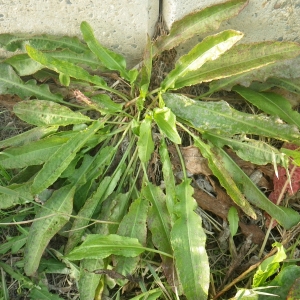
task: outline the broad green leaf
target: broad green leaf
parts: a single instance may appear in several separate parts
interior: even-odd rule
[[[267,212],[270,216],[277,220],[280,225],[287,229],[291,228],[300,222],[300,214],[292,209],[278,206],[277,206],[266,197],[251,180],[240,168],[223,149],[215,148],[214,150],[218,158],[222,163],[234,181],[238,186],[240,190],[252,204]]]
[[[208,160],[208,164],[210,168],[213,173],[218,179],[220,183],[226,190],[226,191],[231,198],[246,214],[256,220],[256,215],[250,204],[248,202],[242,192],[241,192],[225,167],[222,163],[220,159],[212,150],[210,146],[204,143],[197,137],[193,135],[195,143],[195,146],[198,147],[202,155]]]
[[[51,136],[38,141],[32,142],[19,147],[15,147],[7,149],[1,152],[0,157],[0,165],[5,168],[10,169],[19,168],[23,168],[32,165],[38,165],[42,164],[53,155],[54,152],[63,144],[67,142],[68,138],[63,137]]]
[[[139,255],[146,250],[138,241],[136,238],[125,237],[114,234],[107,235],[105,236],[97,234],[89,234],[81,245],[70,252],[65,258],[70,260],[93,259],[102,259],[107,257],[111,255],[111,254],[124,256],[127,257],[134,257]]]
[[[89,220],[93,215],[98,205],[104,201],[103,196],[109,185],[112,177],[105,177],[100,183],[97,189],[91,196],[89,199],[87,199],[83,206],[78,213],[77,217],[74,221],[68,237],[68,241],[65,248],[65,253],[68,253],[80,242],[85,230],[86,225],[88,225],[90,221]]]
[[[0,47],[8,51],[13,52],[17,50],[25,50],[25,46],[29,45],[39,50],[46,50],[46,51],[58,49],[62,49],[66,48],[71,50],[77,53],[81,53],[87,50],[87,47],[76,37],[60,36],[42,35],[29,37],[28,34],[0,34]]]
[[[263,285],[269,277],[276,273],[280,266],[280,263],[287,258],[283,245],[277,242],[272,245],[273,247],[277,246],[277,253],[274,255],[264,260],[255,273],[253,279],[253,287],[258,287]]]
[[[281,164],[284,166],[288,165],[288,160],[287,156],[279,152],[279,150],[274,147],[263,141],[250,139],[244,136],[240,137],[235,136],[234,138],[226,137],[219,135],[209,134],[203,135],[216,146],[221,148],[225,145],[229,146],[235,151],[238,156],[244,160],[252,162],[254,164],[261,165],[265,165],[271,163],[275,165],[277,164]]]
[[[179,279],[186,297],[191,300],[198,299],[207,299],[209,286],[210,272],[208,258],[205,248],[206,236],[202,228],[201,219],[194,211],[196,204],[195,200],[192,197],[194,191],[190,184],[190,180],[186,180],[176,187],[177,196],[179,200],[177,212],[179,216],[171,231],[171,243],[174,253],[176,267]]]
[[[49,127],[37,127],[12,137],[2,141],[0,141],[0,148],[3,148],[20,146],[33,142],[42,138],[57,131],[58,127],[59,126],[51,126]]]
[[[48,85],[44,84],[40,85],[37,85],[35,80],[28,80],[25,84],[21,79],[16,73],[10,65],[4,63],[0,63],[0,75],[1,73],[0,82],[0,94],[16,94],[23,99],[27,99],[33,96],[38,98],[52,101],[57,102],[62,102],[64,98],[60,95],[51,93],[49,89]]]
[[[234,46],[228,51],[217,59],[206,62],[200,69],[190,72],[185,76],[177,80],[174,88],[178,89],[182,87],[224,78],[254,70],[278,61],[295,57],[300,54],[300,45],[290,42],[259,42],[261,43],[245,44],[239,44]],[[220,85],[216,84],[209,92],[219,89],[225,85],[220,80]],[[239,77],[235,77],[234,82],[230,77],[227,81],[234,85],[239,83]]]
[[[78,65],[92,68],[94,70],[98,69],[102,66],[100,62],[90,50],[86,50],[85,52],[81,53],[77,53],[72,51],[68,49],[63,49],[65,50],[59,51],[51,52],[51,56],[61,60],[67,61],[78,64]],[[13,66],[17,73],[21,76],[31,75],[44,68],[44,66],[36,61],[29,57],[25,52],[24,54],[20,54],[9,57],[4,62]]]
[[[171,162],[168,149],[164,137],[163,139],[162,137],[159,151],[162,164],[162,169],[164,182],[166,189],[166,204],[171,220],[171,224],[175,223],[174,222],[174,207],[177,201],[175,190],[175,180],[172,163]]]
[[[153,112],[153,118],[156,123],[161,131],[165,134],[168,139],[177,144],[181,144],[181,139],[177,131],[176,126],[176,117],[169,108],[165,107],[163,108],[155,108]]]
[[[21,184],[12,184],[8,186],[4,187],[0,186],[0,209],[5,209],[10,208],[14,206],[24,204],[33,201],[33,197],[30,191],[30,183],[25,183]]]
[[[111,114],[116,113],[122,111],[123,104],[117,103],[114,102],[108,95],[104,94],[100,94],[100,95],[93,96],[91,99],[97,110],[104,114]]]
[[[104,269],[104,264],[103,260],[97,259],[83,259],[80,263],[80,277],[78,283],[79,287],[80,299],[83,300],[90,300],[95,298],[95,292],[96,290],[102,275],[96,274],[92,272],[98,269]]]
[[[99,121],[95,121],[90,127],[85,130],[78,132],[75,136],[71,138],[54,152],[52,156],[48,159],[41,170],[36,176],[33,182],[32,187],[32,193],[36,194],[45,189],[57,180],[61,173],[65,170],[76,155],[76,154],[86,143],[104,124]]]
[[[44,206],[42,206],[36,215],[36,219],[43,218],[36,221],[31,225],[26,245],[24,259],[25,257],[25,264],[24,268],[26,275],[31,276],[37,270],[42,255],[50,240],[66,223],[69,219],[69,215],[72,213],[73,203],[73,197],[75,192],[75,188],[73,188],[69,185],[67,185],[54,192],[50,199],[48,199]]]
[[[142,196],[149,201],[152,205],[149,210],[148,217],[148,226],[152,234],[153,243],[155,247],[164,252],[172,253],[172,249],[170,243],[170,232],[171,228],[170,221],[170,217],[167,210],[165,202],[165,196],[161,189],[157,186],[155,186],[149,182],[144,186],[142,192]]]
[[[62,73],[74,78],[85,81],[90,82],[100,87],[105,88],[107,84],[102,78],[96,75],[90,75],[87,71],[71,62],[65,61],[66,60],[61,60],[51,56],[50,54],[43,53],[27,45],[26,49],[29,56],[36,61],[40,63],[48,68],[57,72],[58,73]]]
[[[232,89],[239,94],[248,101],[266,113],[278,117],[287,123],[298,126],[300,129],[300,114],[292,109],[290,102],[280,95],[274,93],[268,92],[260,93],[241,86],[237,86]]]
[[[228,103],[224,101],[214,102],[203,102],[190,99],[182,95],[166,93],[162,95],[166,106],[170,108],[176,116],[187,121],[202,132],[207,132],[215,134],[229,136],[237,134],[253,134],[276,138],[280,140],[290,141],[296,144],[300,144],[299,140],[300,136],[298,129],[294,126],[282,124],[275,118],[268,117],[264,115],[254,115],[240,112],[230,107]]]
[[[152,137],[152,118],[148,116],[146,116],[144,120],[141,123],[139,133],[139,138],[137,144],[139,157],[141,161],[141,162],[146,163],[149,161],[154,150],[154,143]]]
[[[88,117],[78,112],[74,112],[67,107],[54,102],[51,102],[43,100],[25,100],[17,103],[14,107],[14,112],[19,118],[28,123],[38,126],[48,126],[50,125],[63,126],[71,124],[81,124],[85,122],[91,122],[92,120]]]
[[[126,62],[123,56],[112,51],[102,46],[97,40],[94,35],[93,31],[91,27],[88,23],[84,21],[81,24],[80,28],[84,39],[88,46],[91,50],[98,58],[105,67],[111,70],[119,71],[121,76],[125,79],[130,81],[130,76],[126,69]]]
[[[133,238],[137,238],[140,243],[144,246],[146,246],[147,229],[147,225],[146,223],[147,219],[148,205],[148,201],[141,199],[137,199],[130,205],[129,211],[120,223],[117,233],[118,235],[125,236]],[[114,257],[114,263],[116,266],[115,271],[125,276],[129,274],[133,274],[139,262],[139,257],[128,258],[120,257]]]
[[[230,231],[232,238],[237,233],[238,227],[239,218],[237,209],[233,206],[229,209],[228,214],[228,216],[227,216],[229,224]]]
[[[176,81],[185,77],[189,72],[197,70],[202,67],[203,64],[208,61],[217,59],[218,57],[229,49],[237,42],[243,37],[243,33],[231,30],[227,30],[212,36],[209,36],[203,39],[203,41],[195,46],[189,53],[181,57],[176,63],[175,67],[166,77],[161,84],[161,87],[163,91],[174,88],[176,85]]]
[[[160,37],[154,44],[153,56],[161,53],[166,50],[169,50],[175,47],[181,43],[189,39],[195,35],[202,35],[210,31],[214,31],[218,29],[222,21],[228,20],[230,18],[238,14],[246,5],[249,2],[245,0],[231,0],[224,3],[219,4],[212,6],[200,11],[193,14],[188,15],[180,20],[175,22],[172,26],[169,35]]]

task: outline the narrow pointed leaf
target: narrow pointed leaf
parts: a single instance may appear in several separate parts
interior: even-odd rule
[[[140,72],[140,83],[139,81],[140,94],[141,98],[145,98],[147,94],[151,78],[152,68],[152,43],[150,38],[148,35],[147,40],[147,46],[146,44],[143,60],[143,65]]]
[[[162,137],[159,151],[162,164],[162,169],[164,182],[166,189],[166,205],[171,219],[171,223],[173,224],[174,216],[174,207],[177,201],[175,190],[175,179],[172,164],[170,158],[168,149],[165,140]]]
[[[90,82],[98,86],[102,87],[106,87],[106,82],[100,77],[96,75],[90,75],[87,71],[80,67],[70,62],[52,57],[50,54],[43,53],[27,45],[26,49],[29,56],[33,59],[50,69],[58,73],[62,73],[74,78],[85,81]]]
[[[176,63],[174,70],[171,71],[163,81],[161,84],[161,86],[164,91],[170,88],[172,89],[176,84],[177,79],[184,78],[187,73],[187,77],[189,72],[197,70],[202,67],[203,64],[208,61],[217,59],[218,57],[229,49],[237,42],[243,37],[243,33],[231,30],[227,30],[212,36],[209,36],[203,39],[203,41],[195,46],[189,53],[181,57]]]
[[[44,218],[36,221],[31,226],[27,240],[25,251],[25,264],[24,269],[26,274],[30,276],[37,270],[42,255],[50,240],[66,223],[69,219],[69,215],[72,213],[73,203],[73,199],[75,188],[68,186],[66,186],[54,192],[50,199],[48,199],[45,205],[41,207],[39,212],[37,213],[36,218]]]
[[[95,105],[95,109],[99,110],[102,114],[111,114],[116,113],[122,111],[122,109],[123,105],[119,103],[115,103],[108,95],[104,94],[100,94],[100,95],[93,96],[91,99],[94,105]]]
[[[296,144],[300,144],[299,140],[300,136],[298,129],[294,126],[285,124],[275,118],[271,118],[264,115],[253,115],[237,111],[230,107],[227,102],[223,101],[215,102],[203,102],[193,100],[181,95],[164,93],[163,98],[166,106],[170,108],[176,116],[187,121],[201,131],[214,133],[215,134],[228,136],[238,134],[244,134],[248,133],[276,138],[282,140],[290,141]]]
[[[57,131],[58,127],[59,126],[51,126],[49,127],[37,127],[29,130],[18,135],[7,139],[2,141],[0,141],[0,148],[4,148],[11,147],[20,146],[33,142],[42,138],[48,135]]]
[[[274,86],[280,87],[291,92],[299,94],[300,92],[300,85],[299,78],[295,79],[283,78],[277,78],[271,77],[267,79],[267,83],[271,84]]]
[[[300,54],[300,45],[292,42],[259,42],[261,43],[245,44],[239,44],[234,46],[228,51],[217,59],[207,62],[198,70],[190,72],[181,79],[176,80],[175,89],[182,87],[224,78],[243,73],[263,67],[281,60],[283,60],[295,57]],[[239,83],[238,77],[232,82],[231,78],[228,79],[232,85]]]
[[[28,123],[38,126],[48,126],[50,125],[63,126],[71,124],[80,124],[93,121],[88,117],[78,112],[74,112],[67,107],[54,102],[52,102],[41,100],[27,100],[17,103],[14,107],[14,112],[19,118]]]
[[[111,177],[105,177],[101,182],[98,187],[98,188],[92,195],[89,199],[87,199],[83,206],[80,210],[77,215],[78,218],[75,219],[72,226],[65,249],[65,253],[69,252],[80,242],[85,230],[85,226],[89,224],[89,218],[92,218],[93,214],[94,214],[95,210],[100,203],[104,201],[103,196],[111,180]]]
[[[127,214],[122,220],[119,225],[117,233],[118,235],[125,236],[133,238],[137,238],[140,243],[144,246],[146,246],[147,229],[147,225],[146,223],[147,219],[148,205],[148,201],[141,199],[136,199],[131,205]],[[126,276],[129,274],[133,274],[139,262],[139,257],[131,258],[115,257],[114,262],[116,265],[116,271],[121,274]]]
[[[169,108],[165,107],[163,108],[155,108],[153,114],[153,118],[155,122],[156,122],[159,128],[166,136],[169,139],[173,142],[177,144],[181,144],[181,139],[177,131],[176,126],[176,117]]]
[[[158,39],[154,45],[153,55],[156,55],[166,50],[169,50],[175,47],[181,43],[189,39],[195,35],[202,35],[210,31],[214,31],[218,29],[222,21],[228,20],[230,18],[236,15],[247,5],[248,1],[244,0],[232,0],[224,3],[218,4],[207,8],[198,12],[189,15],[174,23],[172,27],[168,36],[163,36]]]
[[[62,37],[60,36],[42,35],[29,37],[28,34],[0,34],[0,47],[8,51],[14,52],[17,50],[25,50],[25,46],[29,45],[39,50],[45,50],[50,51],[48,50],[62,49],[66,48],[71,50],[77,53],[81,53],[86,51],[87,47],[76,37],[70,37],[66,36]]]
[[[60,175],[67,167],[74,158],[76,154],[85,144],[103,125],[100,121],[95,121],[90,127],[83,131],[79,132],[60,147],[53,154],[46,162],[40,172],[36,176],[32,185],[32,193],[36,194],[45,189],[57,180]]]
[[[276,205],[269,200],[258,188],[251,180],[237,165],[229,156],[224,150],[218,148],[214,148],[217,154],[235,182],[238,184],[239,188],[249,201],[250,202],[265,211],[271,216],[275,219],[286,229],[288,229],[294,226],[300,222],[300,214],[293,210],[293,209],[281,207]]]
[[[5,168],[10,169],[19,168],[23,168],[32,165],[38,165],[42,164],[53,155],[54,152],[63,144],[67,142],[68,138],[53,136],[38,141],[32,142],[23,146],[11,148],[3,151],[0,156],[0,165]]]
[[[254,164],[260,165],[264,165],[275,162],[284,166],[287,165],[287,156],[280,152],[274,147],[262,141],[245,138],[233,138],[210,134],[205,134],[205,138],[212,142],[217,147],[221,148],[225,145],[229,146],[235,151],[238,156],[244,160],[252,162]]]
[[[186,180],[176,187],[177,195],[179,200],[178,209],[179,218],[174,225],[171,232],[171,243],[174,251],[175,263],[179,278],[182,285],[185,296],[190,300],[197,299],[207,299],[208,293],[210,272],[208,259],[205,248],[206,237],[201,224],[201,219],[194,211],[196,204],[195,200],[192,197],[193,189],[190,185],[190,180]]]
[[[172,249],[170,243],[170,232],[171,228],[170,221],[170,217],[167,210],[165,202],[165,195],[159,187],[155,186],[149,182],[148,182],[146,186],[143,188],[142,193],[143,197],[149,201],[152,205],[149,210],[148,219],[148,225],[150,230],[152,234],[152,240],[155,247],[164,252],[168,253],[172,253]]]
[[[260,93],[241,86],[237,86],[232,89],[235,91],[248,101],[266,113],[275,116],[277,116],[288,124],[292,124],[298,126],[300,129],[300,114],[292,109],[290,102],[280,95],[274,93],[268,92]]]
[[[82,22],[80,27],[83,35],[83,37],[88,46],[91,50],[98,58],[105,67],[111,70],[115,70],[120,72],[120,74],[123,78],[129,80],[130,82],[130,77],[126,69],[126,62],[123,56],[112,51],[102,46],[97,40],[94,35],[93,31],[91,27],[86,21]]]
[[[195,144],[199,149],[201,153],[208,161],[209,167],[213,173],[218,179],[220,183],[226,190],[226,191],[231,198],[246,214],[256,220],[256,214],[255,212],[243,194],[239,189],[237,185],[233,179],[230,174],[222,163],[220,159],[212,150],[210,146],[204,143],[198,138],[194,136]]]
[[[0,94],[17,94],[20,98],[25,99],[29,98],[33,96],[37,98],[48,100],[56,102],[60,102],[63,101],[63,97],[61,95],[53,94],[50,91],[48,85],[44,84],[42,85],[37,85],[35,80],[30,80],[25,83],[23,82],[10,65],[1,62],[0,67],[0,75],[1,73],[0,82]]]
[[[136,238],[132,238],[120,236],[115,234],[112,234],[105,236],[97,234],[89,234],[86,238],[82,244],[78,247],[77,247],[65,257],[70,260],[93,259],[102,259],[107,257],[111,255],[111,254],[124,256],[127,257],[134,257],[139,255],[145,250]]]
[[[154,150],[154,143],[152,137],[152,120],[150,117],[146,116],[146,117],[141,123],[139,133],[139,138],[137,144],[138,148],[138,152],[140,160],[144,163],[148,162]]]
[[[229,209],[228,214],[228,219],[230,231],[232,238],[237,233],[238,227],[239,218],[237,209],[233,206]]]

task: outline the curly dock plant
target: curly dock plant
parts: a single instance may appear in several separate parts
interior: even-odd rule
[[[122,287],[129,280],[139,283],[142,297],[177,299],[182,294],[188,299],[207,299],[210,280],[210,269],[205,247],[206,238],[200,217],[194,211],[196,205],[190,180],[187,176],[179,149],[182,135],[189,136],[208,163],[211,170],[236,204],[250,217],[256,217],[253,205],[265,211],[287,230],[298,223],[300,216],[295,210],[273,205],[223,149],[225,145],[230,147],[243,159],[259,164],[269,163],[286,165],[289,157],[273,147],[257,140],[251,139],[249,135],[268,137],[300,145],[299,114],[293,111],[285,99],[277,100],[275,94],[258,92],[238,85],[245,74],[251,76],[256,69],[300,55],[300,45],[290,42],[264,42],[249,44],[236,44],[244,37],[240,31],[228,30],[206,37],[187,54],[178,59],[175,66],[153,91],[150,83],[153,60],[163,52],[171,49],[197,34],[203,35],[218,28],[221,22],[238,14],[247,4],[247,0],[232,0],[202,10],[175,22],[169,34],[148,42],[143,61],[137,68],[127,69],[125,60],[121,55],[101,46],[88,22],[82,22],[81,29],[84,42],[71,37],[0,35],[0,46],[8,51],[23,50],[23,54],[14,55],[0,63],[0,94],[16,94],[23,99],[14,106],[14,112],[20,119],[33,126],[30,130],[0,142],[1,149],[0,164],[3,169],[15,172],[8,185],[0,187],[0,209],[6,209],[25,204],[34,204],[35,221],[25,233],[24,268],[27,277],[39,272],[43,254],[52,238],[67,224],[68,228],[67,242],[62,253],[53,250],[52,254],[69,267],[78,283],[81,300],[97,298],[110,286],[106,274]],[[211,82],[211,92],[233,86],[235,91],[266,113],[255,115],[238,111],[222,100],[212,102],[192,99],[175,90],[204,82]],[[151,260],[159,262],[166,279],[163,288],[146,287],[136,274],[140,265],[151,267]],[[170,144],[175,145],[181,158],[183,177],[180,181],[174,176],[168,148]],[[159,159],[157,166],[161,170],[164,187],[158,186],[148,174],[155,154]],[[58,87],[54,93],[47,83],[55,82]],[[33,284],[28,287],[33,294],[37,292],[38,286]],[[6,265],[5,271],[14,277],[16,273]],[[59,93],[66,90],[73,95],[73,99]],[[110,84],[117,76],[118,84]],[[269,77],[266,70],[262,77]]]

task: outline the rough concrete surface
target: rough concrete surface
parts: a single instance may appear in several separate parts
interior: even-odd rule
[[[83,20],[89,22],[95,31],[96,36],[102,44],[126,56],[131,65],[138,62],[143,53],[148,32],[152,36],[158,18],[159,8],[159,1],[141,0],[65,0],[0,0],[0,33],[19,33],[40,34],[45,33],[57,35],[65,35],[81,37],[80,28],[80,24]]]
[[[248,5],[235,17],[222,24],[218,32],[225,29],[233,29],[242,31],[245,35],[241,42],[244,43],[270,40],[285,41],[293,41],[300,42],[300,0],[250,0]],[[174,22],[174,21],[178,20],[190,13],[212,5],[224,2],[219,0],[188,1],[182,0],[163,0],[163,12],[165,23],[169,29]],[[180,54],[185,53],[203,37],[195,37],[194,39],[182,46],[179,50]]]

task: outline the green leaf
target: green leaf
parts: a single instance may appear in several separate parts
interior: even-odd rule
[[[75,65],[74,63],[52,57],[50,54],[43,53],[27,45],[26,49],[28,54],[31,58],[45,66],[50,69],[58,73],[62,73],[74,78],[85,81],[90,82],[100,87],[106,87],[106,82],[100,77],[96,75],[90,75],[87,71],[80,67]]]
[[[244,136],[240,137],[236,136],[232,138],[211,134],[210,133],[203,136],[213,143],[217,147],[221,148],[225,145],[227,145],[233,149],[239,157],[254,164],[261,165],[265,165],[271,162],[276,168],[276,164],[280,164],[284,166],[288,165],[288,160],[287,156],[280,152],[274,147],[263,141],[256,140],[250,139]]]
[[[161,131],[166,135],[166,137],[176,144],[180,144],[181,143],[181,139],[177,131],[176,126],[176,116],[172,113],[170,109],[166,107],[162,108],[155,108],[153,112],[153,118],[156,123]]]
[[[70,252],[65,258],[70,260],[93,259],[102,259],[107,257],[112,254],[117,255],[121,255],[127,257],[134,257],[139,255],[145,250],[136,238],[125,237],[114,234],[107,235],[105,236],[97,234],[89,234],[81,245]]]
[[[117,103],[114,102],[108,95],[104,94],[99,94],[101,95],[98,95],[91,97],[91,99],[93,103],[100,112],[104,114],[111,114],[116,113],[122,111],[123,104]]]
[[[143,100],[145,98],[148,92],[148,90],[151,78],[152,70],[152,44],[151,40],[149,36],[147,36],[147,46],[146,44],[143,60],[143,65],[140,72],[140,80],[139,84],[140,92],[140,96]]]
[[[232,89],[235,91],[248,101],[266,113],[278,117],[287,123],[298,126],[300,129],[300,114],[292,109],[290,102],[283,97],[275,93],[265,92],[263,94],[241,86],[237,86]]]
[[[152,118],[148,116],[146,116],[144,120],[141,123],[139,133],[139,138],[137,143],[138,149],[139,159],[140,157],[141,162],[146,163],[149,161],[154,150],[154,143],[152,139]]]
[[[51,50],[67,48],[77,53],[81,53],[86,51],[87,47],[76,37],[43,35],[29,37],[28,34],[0,34],[0,47],[8,51],[14,52],[17,50],[25,50],[25,46],[29,45],[39,50],[47,50],[47,51]]]
[[[243,37],[243,33],[231,30],[227,30],[212,36],[209,36],[203,39],[203,41],[195,46],[189,53],[181,57],[176,63],[175,67],[166,77],[161,84],[161,87],[163,91],[174,88],[176,85],[176,81],[183,78],[191,72],[197,70],[202,67],[203,64],[208,61],[217,59],[218,57],[229,49],[237,42]]]
[[[104,269],[104,264],[103,260],[97,259],[83,259],[80,263],[80,277],[78,283],[79,287],[80,299],[83,300],[90,300],[95,298],[95,292],[96,290],[102,275],[96,274],[92,272],[98,269]]]
[[[76,155],[76,154],[86,143],[104,124],[99,121],[95,121],[92,125],[85,130],[78,132],[75,136],[71,138],[54,152],[52,156],[48,159],[41,170],[36,176],[33,182],[32,187],[32,193],[36,194],[45,189],[53,183],[54,183],[64,170],[65,170]]]
[[[174,207],[177,201],[175,189],[175,179],[174,175],[173,168],[169,155],[169,153],[164,137],[163,139],[162,137],[159,151],[162,164],[162,169],[164,182],[166,189],[166,204],[171,220],[171,224],[175,223],[174,222]]]
[[[83,206],[80,210],[77,215],[78,218],[75,219],[68,237],[68,241],[65,248],[65,253],[68,253],[80,242],[85,230],[86,225],[88,225],[90,221],[89,220],[93,215],[98,205],[104,201],[103,196],[107,189],[111,181],[111,177],[105,177],[98,186],[97,190],[93,193],[89,199],[87,199]]]
[[[42,164],[63,144],[68,141],[68,138],[53,136],[44,139],[27,144],[23,146],[18,147],[10,148],[1,152],[0,159],[0,165],[5,168],[10,169],[19,168],[23,168],[32,165],[38,165]]]
[[[228,215],[228,219],[230,231],[232,238],[237,233],[238,227],[239,218],[237,209],[233,206],[229,208]]]
[[[0,141],[0,148],[14,147],[19,146],[25,145],[40,139],[48,135],[56,132],[58,128],[58,126],[53,126],[49,127],[37,127],[12,137],[2,141]]]
[[[201,68],[197,70],[189,72],[185,77],[177,79],[175,87],[176,89],[187,86],[224,78],[254,70],[278,61],[295,57],[300,54],[300,45],[292,42],[259,42],[261,43],[245,44],[239,44],[234,46],[228,51],[217,59],[209,61]],[[210,93],[223,87],[228,85],[229,82],[231,86],[239,83],[239,75],[235,78],[230,78],[215,84],[213,88],[210,89]]]
[[[67,222],[69,220],[69,216],[72,212],[73,204],[73,197],[75,192],[75,188],[69,185],[61,188],[53,193],[50,199],[46,201],[45,205],[41,207],[39,211],[36,215],[36,219],[41,219],[34,222],[33,223],[30,229],[26,245],[24,259],[25,257],[25,264],[24,268],[26,275],[31,276],[37,270],[42,255],[50,240]]]
[[[0,209],[5,209],[13,207],[17,205],[25,204],[26,203],[31,202],[33,201],[33,197],[30,191],[30,183],[25,183],[21,184],[12,184],[8,186],[4,187],[0,186]]]
[[[98,58],[105,67],[111,70],[114,70],[119,71],[121,76],[125,79],[130,81],[130,77],[126,69],[126,62],[123,56],[112,51],[102,46],[97,40],[94,35],[93,31],[91,27],[86,21],[82,22],[80,28],[84,39],[90,49]]]
[[[217,157],[222,163],[230,175],[236,183],[241,191],[252,204],[267,212],[270,216],[277,220],[279,224],[283,226],[286,230],[294,226],[300,222],[300,214],[292,209],[278,206],[277,206],[266,197],[251,180],[239,167],[224,150],[217,148],[213,149],[216,153]]]
[[[276,242],[276,243],[273,244],[273,247],[277,246],[277,253],[274,255],[265,259],[259,267],[254,275],[253,280],[253,287],[258,287],[263,285],[269,277],[276,273],[280,266],[279,262],[280,263],[287,258],[285,251],[285,250],[282,244]]]
[[[89,117],[85,116],[78,112],[74,112],[67,107],[54,102],[52,102],[41,100],[26,100],[17,103],[14,107],[14,112],[19,118],[28,123],[38,126],[48,126],[50,125],[63,126],[71,124],[80,124],[93,121]]]
[[[18,76],[10,65],[4,63],[0,63],[0,75],[1,73],[0,82],[0,94],[17,94],[20,98],[24,99],[29,98],[33,96],[38,98],[52,101],[57,102],[62,102],[64,98],[60,95],[56,94],[52,94],[49,89],[48,85],[44,84],[40,85],[36,85],[36,80],[30,80],[24,83],[19,76]]]
[[[267,79],[266,83],[280,87],[293,93],[295,93],[299,94],[300,92],[299,78],[295,79],[289,78],[277,78],[271,77]]]
[[[203,102],[190,99],[182,95],[166,93],[162,95],[166,106],[170,108],[176,116],[185,120],[201,131],[208,132],[215,134],[227,136],[238,134],[246,134],[246,133],[266,136],[267,137],[271,137],[292,142],[296,144],[300,144],[299,140],[300,136],[298,129],[294,126],[279,123],[275,118],[271,118],[264,115],[254,115],[240,112],[230,107],[228,103],[224,101],[214,102]]]
[[[61,298],[57,295],[53,294],[50,292],[49,292],[47,287],[43,284],[39,284],[39,286],[38,288],[36,287],[31,290],[29,295],[32,300],[42,299],[47,300],[63,300],[63,298]]]
[[[117,233],[118,235],[125,236],[133,238],[137,238],[141,245],[146,246],[147,228],[146,222],[147,218],[148,206],[148,201],[141,199],[136,199],[131,205],[127,214],[122,220],[119,225]],[[116,266],[115,271],[125,276],[129,274],[133,274],[139,262],[139,257],[129,258],[119,257],[115,257],[114,262]]]
[[[171,232],[171,243],[174,251],[175,263],[179,279],[182,285],[185,296],[190,300],[199,299],[207,299],[208,295],[209,282],[210,274],[208,258],[206,253],[205,246],[206,237],[201,224],[201,219],[194,211],[196,204],[195,200],[192,197],[193,189],[190,185],[190,180],[186,180],[176,187],[176,191],[179,202],[177,211],[179,216],[179,218],[174,225]]]
[[[231,0],[224,3],[219,4],[212,6],[200,11],[193,14],[188,15],[180,20],[175,22],[172,26],[169,35],[160,37],[154,44],[153,56],[161,53],[166,50],[169,50],[173,48],[197,34],[198,35],[202,35],[210,31],[214,31],[218,29],[222,21],[224,21],[238,14],[246,5],[249,2],[245,0]]]
[[[167,210],[165,202],[165,196],[161,189],[157,186],[155,186],[149,182],[143,187],[142,192],[142,196],[149,201],[152,205],[149,210],[148,217],[148,226],[152,234],[152,240],[155,247],[164,252],[168,253],[172,253],[172,250],[170,242],[170,232],[171,230],[170,217]]]
[[[299,149],[297,150],[292,150],[284,148],[281,148],[280,151],[285,154],[293,158],[293,161],[296,165],[300,166],[300,154]]]

